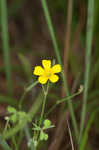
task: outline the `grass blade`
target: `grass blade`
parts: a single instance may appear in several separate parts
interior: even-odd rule
[[[60,55],[59,50],[57,43],[57,42],[54,31],[51,20],[48,9],[47,5],[46,0],[41,0],[42,5],[44,12],[45,17],[48,25],[49,30],[52,40],[54,48],[56,55],[58,61],[61,66],[62,66],[62,63]]]
[[[90,119],[88,121],[85,131],[83,135],[82,140],[79,146],[79,150],[84,150],[85,148],[86,142],[87,144],[88,134],[89,130],[95,118],[97,112],[99,112],[99,109],[96,109],[91,115]]]
[[[17,100],[14,98],[3,95],[0,95],[0,105],[1,103],[5,104],[3,103],[8,104],[9,104],[13,106],[17,106],[18,104]]]
[[[5,69],[7,81],[7,86],[9,94],[12,95],[12,88],[13,90],[12,86],[11,71],[10,55],[9,46],[8,30],[7,13],[6,0],[0,0],[0,4],[1,8],[0,6],[1,14],[1,24],[2,38],[3,49],[4,57]]]
[[[83,133],[84,127],[85,118],[86,114],[87,102],[88,96],[88,92],[89,76],[90,69],[91,55],[91,51],[92,47],[91,49],[92,43],[93,27],[94,10],[94,0],[88,0],[88,13],[87,26],[87,30],[86,45],[86,51],[85,66],[85,73],[84,88],[83,103],[82,111],[81,113],[81,117],[80,132],[79,140],[80,142]]]

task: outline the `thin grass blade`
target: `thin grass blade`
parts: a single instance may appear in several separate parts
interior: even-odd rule
[[[11,96],[13,92],[12,82],[11,73],[11,69],[10,54],[9,40],[8,33],[8,26],[7,15],[7,11],[6,0],[0,0],[0,4],[1,16],[1,29],[2,33],[1,31],[2,36],[2,40],[3,50],[4,56],[5,70],[7,82],[7,83],[8,92]]]
[[[85,120],[86,114],[87,105],[88,93],[89,81],[90,73],[89,75],[90,71],[91,56],[92,44],[93,29],[93,25],[94,11],[94,0],[88,0],[88,15],[87,24],[87,28],[86,43],[86,51],[85,66],[85,73],[84,88],[83,101],[83,105],[81,114],[81,118],[80,131],[79,141],[80,141],[83,133]]]

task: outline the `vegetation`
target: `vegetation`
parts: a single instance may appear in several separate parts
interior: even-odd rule
[[[72,150],[95,150],[99,148],[98,140],[99,136],[99,117],[98,119],[99,111],[98,107],[99,103],[98,99],[99,93],[99,78],[98,80],[99,72],[99,52],[98,47],[99,31],[98,27],[99,5],[99,0],[76,1],[70,0],[51,0],[31,1],[31,3],[27,0],[14,1],[0,0],[0,29],[1,33],[0,44],[0,99],[0,149],[7,150],[26,150],[41,150],[39,149],[48,150]]]

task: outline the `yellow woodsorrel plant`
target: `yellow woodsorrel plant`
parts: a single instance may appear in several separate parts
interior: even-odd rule
[[[48,135],[45,131],[50,128],[54,127],[55,126],[51,124],[51,121],[46,118],[45,109],[46,100],[48,92],[49,84],[49,80],[52,83],[56,83],[59,79],[59,75],[58,77],[57,73],[60,73],[62,70],[60,65],[58,64],[52,65],[51,60],[42,60],[42,66],[36,66],[33,71],[33,74],[37,76],[39,76],[38,79],[38,81],[42,86],[44,94],[44,99],[43,99],[41,115],[39,121],[37,121],[34,123],[33,124],[34,135],[33,138],[33,142],[35,146],[35,150],[37,146],[38,146],[39,142],[43,140],[47,140],[48,139]],[[51,108],[48,112],[47,114],[53,110],[57,105],[58,104],[62,103],[62,102],[66,101],[66,98],[64,98],[62,99],[57,101],[57,103],[53,106]],[[69,100],[75,96],[81,93],[83,89],[82,85],[76,94],[73,95],[67,98],[67,100]]]
[[[35,144],[35,148],[37,146],[39,142],[43,140],[47,140],[48,138],[48,134],[46,134],[44,130],[54,127],[51,123],[51,121],[47,119],[44,120],[43,117],[44,119],[44,113],[46,101],[46,99],[48,92],[49,84],[49,80],[52,83],[54,83],[58,81],[59,80],[59,76],[57,75],[56,74],[60,72],[61,72],[61,66],[58,64],[52,66],[51,60],[42,60],[42,66],[36,66],[34,69],[33,74],[40,77],[38,77],[38,82],[42,84],[42,86],[44,94],[44,99],[43,101],[41,114],[40,119],[38,124],[34,123],[33,122],[34,128],[33,127],[34,132],[34,136],[33,140]],[[46,128],[45,126],[46,123]]]
[[[29,86],[24,88],[24,92],[22,96],[19,101],[18,109],[15,108],[11,106],[8,107],[8,113],[11,114],[7,117],[6,122],[6,124],[5,129],[3,134],[5,139],[13,136],[19,131],[24,128],[25,133],[28,140],[28,146],[32,147],[35,150],[36,150],[40,142],[40,141],[44,141],[48,140],[48,134],[46,131],[49,129],[54,127],[54,126],[48,118],[49,113],[51,113],[56,107],[58,105],[61,103],[68,101],[79,94],[83,91],[83,86],[81,86],[79,90],[75,93],[72,95],[61,99],[61,98],[57,100],[55,104],[45,113],[45,108],[48,91],[51,84],[50,85],[50,81],[52,84],[58,82],[59,78],[60,77],[56,74],[62,71],[61,65],[57,64],[52,65],[51,60],[42,60],[42,66],[38,66],[34,67],[33,74],[34,75],[38,76],[38,79],[30,85]],[[27,93],[34,87],[38,84],[39,82],[42,86],[43,95],[41,91],[40,94],[40,98],[36,100],[31,109],[27,114],[23,109],[23,105],[24,99]],[[36,112],[39,110],[40,106],[41,106],[41,113],[40,118],[37,119],[35,116],[35,120],[33,122],[33,137],[31,138],[28,128],[28,123],[32,123],[31,122],[34,118]],[[13,127],[14,128],[8,128],[9,123],[11,123]],[[15,146],[17,142],[15,141]],[[42,103],[42,107],[41,104],[41,102]],[[43,101],[40,101],[41,100]],[[19,148],[19,145],[18,146]]]

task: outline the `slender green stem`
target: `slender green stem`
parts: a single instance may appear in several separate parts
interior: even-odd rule
[[[58,62],[62,67],[62,63],[60,55],[58,46],[54,31],[53,26],[52,24],[50,15],[48,9],[47,5],[46,0],[41,0],[42,5],[44,12],[45,16],[48,26],[52,40],[54,48]],[[68,101],[68,105],[70,112],[72,120],[73,125],[76,138],[77,140],[78,136],[78,129],[76,120],[73,108],[71,101]],[[64,84],[64,88],[67,95],[68,96],[69,96],[69,92],[67,84],[66,77],[65,78],[64,73],[62,73],[62,76]]]
[[[49,81],[46,86],[46,90],[42,84],[42,87],[44,95],[44,97],[43,101],[41,114],[39,124],[39,128],[41,124],[43,119],[45,109],[46,99],[48,93],[49,85]]]
[[[24,91],[28,92],[38,84],[38,81],[36,81],[30,85],[24,89],[26,90]]]
[[[9,123],[9,118],[7,116],[6,124],[4,129],[3,134],[5,133],[8,127]]]
[[[56,55],[57,58],[60,65],[62,65],[62,64],[59,51],[58,47],[57,42],[54,31],[51,20],[48,9],[47,5],[46,0],[41,0],[42,4],[42,6],[44,10],[45,17],[47,21],[49,30],[50,32],[53,44]]]
[[[41,125],[43,118],[45,107],[47,94],[44,94],[44,96],[42,108],[40,119],[39,126]]]
[[[34,87],[38,84],[38,81],[37,81],[33,83],[32,84],[25,88],[24,92],[20,100],[19,101],[19,109],[23,108],[22,107],[23,102],[25,97],[27,93],[28,92]]]
[[[93,30],[93,26],[94,10],[94,0],[88,0],[88,14],[87,25],[87,29],[86,44],[86,52],[85,67],[85,73],[84,88],[83,103],[82,111],[81,113],[81,117],[80,132],[79,141],[81,140],[84,128],[85,118],[86,114],[87,102],[88,96],[88,92],[89,76],[90,70],[91,56],[92,42]]]
[[[19,101],[19,109],[23,108],[22,107],[23,102],[26,95],[26,91],[25,90],[20,100]]]
[[[45,115],[47,117],[57,106],[57,104],[58,106],[57,101],[48,111]]]
[[[57,106],[58,105],[69,100],[70,100],[81,93],[83,91],[83,87],[82,89],[79,89],[78,92],[68,97],[63,98],[59,100],[57,100],[57,101],[49,110],[46,114],[45,116],[48,116]]]
[[[39,128],[41,126],[43,119],[45,109],[46,99],[48,90],[48,86],[45,92],[45,90],[43,86],[42,87],[44,95],[43,104],[42,102],[42,107],[41,114],[39,122]],[[35,138],[38,142],[39,145],[39,141],[40,143],[38,136],[39,138],[39,130],[35,136]]]
[[[1,13],[1,26],[2,36],[3,50],[4,55],[5,69],[7,81],[7,86],[9,94],[12,95],[13,91],[12,80],[11,74],[11,70],[10,55],[9,41],[8,32],[8,28],[7,15],[7,11],[6,0],[0,0],[0,4],[1,8],[0,7]]]

